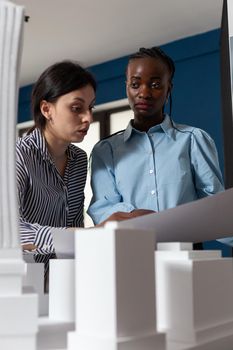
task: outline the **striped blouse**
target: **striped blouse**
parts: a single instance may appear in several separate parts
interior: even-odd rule
[[[87,171],[87,155],[82,149],[70,144],[67,151],[68,156],[68,160],[64,176],[63,178],[57,170],[47,148],[45,139],[39,129],[35,129],[32,133],[18,140],[16,146],[16,168],[20,223],[20,240],[21,244],[33,244],[38,247],[36,253],[40,255],[51,254],[54,250],[51,228],[56,227],[64,228],[67,227],[83,227],[84,193]],[[43,261],[43,259],[36,259],[36,261]]]

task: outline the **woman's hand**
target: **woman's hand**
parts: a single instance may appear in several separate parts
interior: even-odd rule
[[[107,219],[95,226],[96,227],[100,227],[104,226],[105,223],[109,221],[121,221],[133,218],[144,215],[148,215],[149,214],[154,213],[156,212],[152,210],[142,209],[136,209],[130,212],[118,212],[114,213],[107,218]]]
[[[155,211],[147,209],[136,209],[129,213],[130,215],[131,213],[131,218],[132,218],[136,217],[150,214],[155,213],[156,213]]]
[[[22,249],[25,250],[32,251],[37,249],[37,247],[33,244],[24,244],[23,246],[22,244]]]

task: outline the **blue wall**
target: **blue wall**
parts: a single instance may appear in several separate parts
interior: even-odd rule
[[[219,48],[220,30],[215,30],[202,34],[187,38],[163,45],[162,48],[174,59],[176,67],[173,94],[173,117],[175,121],[199,127],[207,131],[215,139],[219,154],[221,168],[223,169],[223,152],[220,97],[220,53]],[[125,89],[125,71],[128,59],[127,56],[90,67],[98,82],[97,101],[97,105],[107,102],[114,101],[119,99],[126,98]],[[30,97],[32,85],[20,88],[19,103],[19,112],[18,121],[23,122],[31,119],[30,114]]]

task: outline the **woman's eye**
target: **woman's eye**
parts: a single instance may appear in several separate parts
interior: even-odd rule
[[[140,88],[139,87],[139,83],[137,82],[133,82],[133,80],[130,84],[130,87],[134,89]]]
[[[77,113],[81,112],[82,108],[79,106],[72,106],[71,108],[72,112]]]
[[[95,109],[95,106],[90,106],[89,109],[92,113],[93,109]]]
[[[151,84],[151,88],[155,89],[160,87],[160,82],[154,82]]]

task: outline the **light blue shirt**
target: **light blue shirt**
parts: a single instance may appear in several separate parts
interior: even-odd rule
[[[219,165],[217,151],[213,140],[206,132],[200,129],[174,123],[167,114],[162,123],[151,128],[146,132],[141,132],[133,128],[130,122],[125,131],[105,139],[96,144],[92,152],[91,167],[92,178],[91,182],[93,194],[92,200],[88,210],[88,213],[96,224],[104,220],[113,213],[118,211],[129,212],[135,209],[148,209],[160,211],[216,193],[224,190],[222,177]]]

